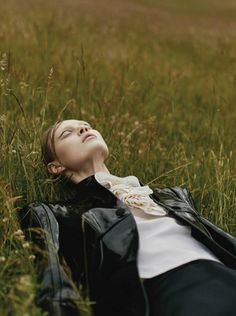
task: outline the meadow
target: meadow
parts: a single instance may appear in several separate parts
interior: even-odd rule
[[[109,0],[21,0],[0,1],[0,204],[0,315],[39,316],[44,314],[33,304],[36,287],[34,268],[34,256],[30,245],[24,238],[17,222],[17,213],[24,204],[37,200],[54,200],[54,189],[45,172],[40,156],[40,138],[44,130],[58,119],[76,118],[86,120],[100,131],[108,145],[110,154],[106,164],[111,173],[121,176],[134,174],[143,182],[152,188],[178,185],[190,189],[200,213],[236,237],[236,127],[236,3],[231,0]],[[85,302],[85,315],[89,315]]]

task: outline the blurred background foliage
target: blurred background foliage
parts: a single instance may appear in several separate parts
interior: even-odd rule
[[[56,0],[12,0],[6,1],[0,0],[0,142],[1,146],[0,161],[0,267],[0,315],[43,315],[33,304],[35,287],[33,263],[34,257],[29,244],[24,240],[16,218],[19,207],[34,200],[53,200],[55,196],[52,184],[48,180],[40,158],[40,138],[44,130],[58,119],[76,118],[86,120],[101,132],[111,152],[106,164],[111,173],[121,176],[134,174],[143,182],[152,188],[179,185],[190,189],[200,212],[224,229],[236,235],[235,209],[236,203],[235,129],[236,113],[235,109],[236,91],[236,3],[231,0],[178,0]]]

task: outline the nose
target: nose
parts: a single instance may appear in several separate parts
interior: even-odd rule
[[[91,129],[91,127],[87,126],[80,126],[78,129],[78,134],[80,135],[87,131]]]

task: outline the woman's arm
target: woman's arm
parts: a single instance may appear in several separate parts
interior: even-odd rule
[[[44,310],[48,312],[50,316],[80,316],[81,314],[78,307],[78,303],[81,299],[78,292],[69,276],[65,271],[60,261],[59,248],[59,225],[49,206],[43,203],[33,203],[26,206],[19,212],[20,225],[26,236],[26,238],[33,242],[33,249],[35,249],[36,260],[35,264],[37,276],[37,280],[40,286],[36,294],[36,304]]]

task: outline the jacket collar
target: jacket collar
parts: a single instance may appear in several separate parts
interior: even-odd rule
[[[119,199],[111,192],[97,181],[94,175],[91,175],[84,179],[80,182],[74,185],[74,189],[75,195],[72,201],[73,202],[85,203],[90,207],[121,207],[121,206],[126,208],[125,204]]]
[[[108,189],[106,188],[97,181],[95,175],[92,175],[87,177],[78,183],[76,184],[72,184],[73,188],[74,196],[68,203],[76,204],[82,206],[86,210],[93,208],[99,207],[114,208],[114,207],[129,210],[129,207],[117,197]],[[158,198],[153,192],[150,196],[154,201],[158,203]],[[144,186],[144,185],[139,179],[140,186]]]

